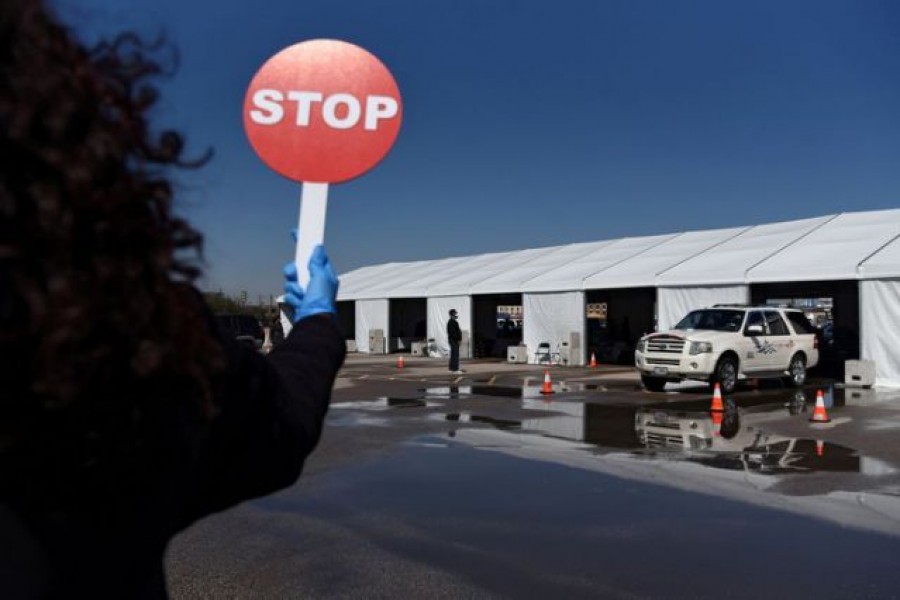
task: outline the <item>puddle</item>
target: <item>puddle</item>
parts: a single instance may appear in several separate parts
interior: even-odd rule
[[[412,407],[419,408],[423,408],[427,406],[427,403],[424,399],[387,397],[383,399],[388,407],[397,408],[408,408]]]
[[[426,398],[445,399],[455,399],[468,396],[480,396],[517,399],[538,398],[545,397],[541,394],[542,384],[535,383],[535,385],[513,386],[501,386],[477,384],[463,386],[435,387],[424,388],[419,390]],[[608,391],[605,386],[597,384],[554,382],[553,387],[554,393],[559,393],[593,391]]]
[[[808,419],[815,405],[817,389],[777,390],[725,398],[723,413],[709,413],[709,398],[644,405],[614,405],[577,401],[585,397],[551,398],[541,395],[539,387],[468,385],[423,388],[419,398],[385,397],[373,402],[338,404],[337,408],[364,408],[376,410],[443,407],[442,401],[482,396],[521,400],[520,409],[532,415],[519,419],[491,417],[486,404],[484,412],[456,411],[433,416],[452,423],[486,425],[498,430],[524,436],[537,436],[586,444],[597,453],[624,450],[639,458],[691,462],[719,469],[771,474],[826,472],[894,472],[893,467],[862,456],[854,449],[809,438],[794,438],[768,433],[766,423],[793,418]],[[823,399],[827,410],[843,407],[847,401],[872,401],[865,391],[828,387],[823,390]],[[381,420],[337,419],[336,425],[386,425]],[[580,384],[583,389],[598,389],[596,384]],[[456,428],[447,435],[456,436]]]
[[[334,548],[334,553],[354,559],[328,561],[328,577],[314,577],[303,585],[312,595],[333,596],[335,582],[358,581],[359,571],[381,573],[395,585],[399,577],[408,586],[421,585],[421,572],[439,572],[453,564],[454,586],[473,584],[477,589],[454,592],[469,597],[680,597],[713,598],[724,596],[745,599],[771,597],[892,597],[900,584],[895,558],[900,550],[898,502],[893,498],[871,494],[781,497],[745,484],[742,475],[719,487],[708,473],[698,475],[688,487],[660,485],[656,469],[645,468],[646,475],[633,471],[625,478],[560,458],[557,462],[526,459],[516,447],[485,449],[468,444],[462,430],[457,438],[426,436],[379,459],[329,473],[310,487],[253,502],[253,506],[278,514],[278,528],[265,533],[291,548]],[[718,566],[697,557],[705,548]],[[610,463],[594,459],[586,462],[599,469]],[[353,532],[343,542],[333,531]],[[413,567],[418,583],[405,579]],[[594,458],[572,452],[573,460]],[[290,520],[295,513],[304,518],[297,524]],[[425,588],[436,594],[444,588]]]
[[[430,399],[457,399],[470,396],[472,393],[472,386],[461,386],[451,385],[453,386],[434,387],[419,389],[420,393],[424,394],[423,398]]]
[[[449,413],[445,415],[445,420],[452,422],[469,423],[480,423],[489,425],[499,430],[507,431],[521,429],[522,423],[520,421],[500,419],[486,416],[474,415],[470,413],[463,412],[461,413]]]
[[[332,403],[329,408],[338,410],[345,409],[368,410],[384,410],[394,408],[432,408],[440,405],[434,402],[429,402],[425,399],[421,398],[387,397],[381,397],[372,401],[360,401]]]

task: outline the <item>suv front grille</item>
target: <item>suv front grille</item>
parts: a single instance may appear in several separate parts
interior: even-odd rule
[[[649,357],[645,359],[647,364],[656,365],[661,365],[680,366],[680,359],[659,358],[655,358]]]
[[[681,354],[685,345],[685,341],[681,340],[651,339],[647,343],[647,353],[662,353]]]
[[[677,422],[671,422],[667,423],[661,422],[651,422],[646,424],[647,427],[659,428],[676,430],[680,430],[680,424]]]
[[[644,445],[650,448],[684,447],[685,444],[682,435],[665,435],[647,432],[644,437]]]

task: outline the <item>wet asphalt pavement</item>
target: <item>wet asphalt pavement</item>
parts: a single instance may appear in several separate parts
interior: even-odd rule
[[[820,380],[801,390],[784,389],[778,383],[746,388],[726,400],[724,413],[710,413],[710,392],[690,384],[660,395],[643,392],[628,369],[557,369],[554,395],[540,395],[540,370],[499,364],[470,365],[467,376],[450,378],[427,362],[412,362],[401,372],[385,361],[350,359],[339,380],[323,441],[298,484],[278,494],[249,502],[199,523],[174,540],[166,560],[170,592],[174,598],[605,598],[893,598],[900,594],[900,393],[842,389]],[[810,424],[817,389],[822,389],[831,423]]]

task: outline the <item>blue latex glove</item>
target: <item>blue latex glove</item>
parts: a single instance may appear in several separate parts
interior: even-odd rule
[[[314,250],[308,264],[310,279],[307,290],[303,290],[297,282],[297,270],[294,262],[287,263],[283,270],[285,278],[285,302],[293,308],[292,321],[295,324],[302,319],[316,314],[325,313],[336,314],[337,310],[335,305],[339,282],[335,272],[322,245],[317,245]]]

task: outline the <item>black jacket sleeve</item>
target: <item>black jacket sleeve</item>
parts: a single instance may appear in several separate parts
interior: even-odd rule
[[[331,315],[316,315],[297,322],[285,340],[267,356],[229,340],[223,340],[228,366],[217,387],[218,411],[199,442],[193,499],[185,515],[186,524],[209,513],[224,509],[246,499],[267,494],[292,484],[299,476],[306,457],[313,451],[319,440],[335,377],[345,358],[345,341]]]

